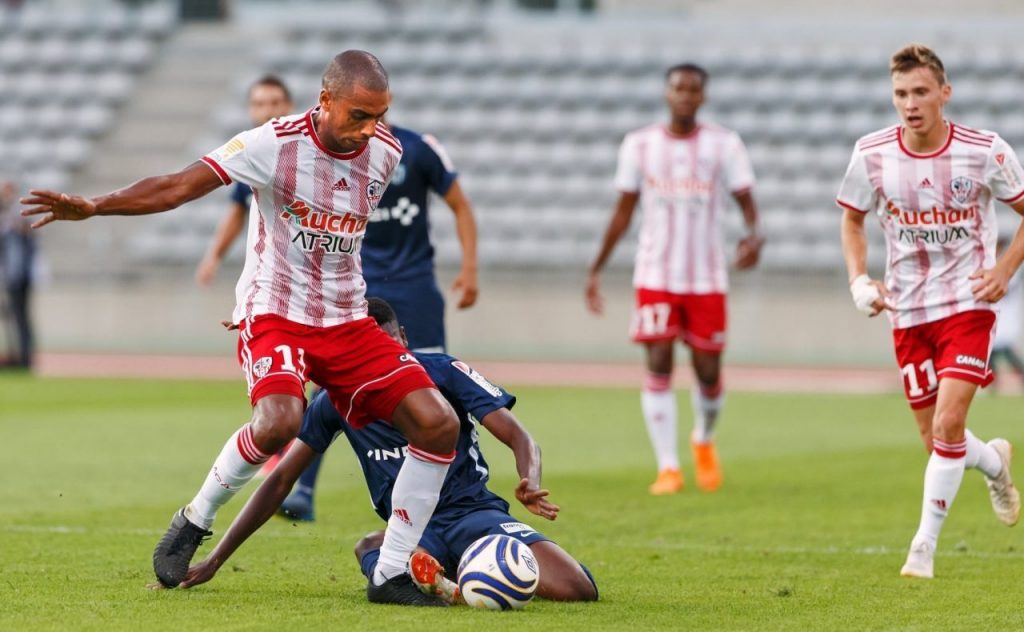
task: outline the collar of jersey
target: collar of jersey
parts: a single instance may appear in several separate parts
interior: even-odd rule
[[[954,124],[950,121],[945,121],[948,125],[948,135],[946,141],[938,150],[925,154],[915,153],[907,148],[903,141],[903,124],[897,128],[897,138],[900,149],[907,155],[913,158],[922,159],[928,159],[936,157],[945,152],[950,146],[953,140],[954,128]]]
[[[331,151],[323,144],[318,135],[315,128],[313,118],[313,114],[319,112],[321,107],[317,106],[309,109],[306,113],[306,119],[307,125],[310,131],[310,136],[317,148],[333,158],[343,160],[349,160],[359,156],[365,151],[369,144],[369,141],[358,149],[347,153],[340,153]]]

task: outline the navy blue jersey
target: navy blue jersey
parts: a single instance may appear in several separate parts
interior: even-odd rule
[[[361,250],[361,258],[364,278],[370,283],[375,280],[393,280],[414,278],[432,274],[434,251],[429,238],[428,201],[430,190],[441,196],[446,195],[457,175],[443,148],[434,137],[392,125],[391,131],[403,145],[402,158],[376,209],[369,219]]]
[[[443,353],[416,353],[416,357],[453,408],[461,422],[455,460],[449,468],[436,510],[451,516],[474,510],[491,509],[508,512],[508,503],[485,487],[489,477],[488,466],[480,450],[475,424],[470,415],[478,420],[501,408],[513,408],[515,397],[490,383],[481,375],[462,362]],[[390,517],[392,490],[405,456],[407,441],[404,436],[385,421],[375,421],[360,430],[353,429],[336,410],[325,392],[316,395],[305,413],[299,439],[315,451],[322,454],[340,432],[345,434],[360,463],[375,511],[384,521]]]
[[[246,212],[249,210],[252,197],[252,189],[246,184],[236,181],[230,192],[230,199],[235,203],[243,207]]]

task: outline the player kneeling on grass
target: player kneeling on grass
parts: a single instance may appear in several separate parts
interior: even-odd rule
[[[983,471],[998,520],[1012,527],[1019,519],[1020,497],[1010,477],[1011,445],[1003,438],[984,443],[965,428],[967,413],[978,386],[986,386],[994,379],[988,363],[996,318],[996,304],[1006,293],[1009,282],[1024,258],[1024,224],[1000,258],[996,258],[997,224],[993,200],[997,198],[1024,215],[1024,171],[1011,147],[995,133],[962,127],[943,118],[943,109],[951,94],[941,60],[927,47],[913,44],[897,52],[891,60],[893,102],[903,122],[868,135],[858,141],[836,201],[844,208],[842,242],[854,301],[859,309],[871,317],[886,309],[892,322],[896,356],[903,375],[906,394],[925,446],[931,453],[925,472],[923,506],[920,524],[901,572],[903,576],[931,578],[938,535],[968,467]],[[878,216],[887,238],[888,261],[884,283],[867,277],[864,219],[872,210]]]
[[[438,505],[410,562],[411,577],[423,591],[436,594],[453,603],[457,598],[457,587],[444,573],[454,574],[461,555],[474,540],[491,533],[508,534],[530,547],[541,569],[538,597],[568,601],[596,601],[598,593],[590,572],[559,546],[508,513],[509,504],[487,488],[488,468],[477,441],[477,432],[470,415],[513,451],[521,480],[515,491],[516,498],[532,513],[553,521],[560,509],[548,500],[548,491],[540,488],[541,461],[539,447],[510,411],[516,400],[463,363],[444,353],[415,353],[416,357],[456,412],[460,422],[457,455],[445,479]],[[403,518],[401,509],[391,509],[391,494],[404,458],[408,441],[386,421],[374,421],[358,431],[348,424],[324,391],[318,394],[307,409],[298,439],[275,470],[262,484],[206,560],[190,568],[181,587],[190,587],[209,581],[229,557],[255,531],[273,515],[307,465],[328,448],[338,433],[344,433],[360,462],[376,513],[386,521],[394,515]],[[366,577],[372,577],[385,533],[379,530],[364,537],[354,549]],[[389,304],[379,299],[369,299],[369,313],[385,332],[404,344],[406,339]]]

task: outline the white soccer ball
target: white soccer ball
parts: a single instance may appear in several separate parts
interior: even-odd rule
[[[458,582],[462,596],[469,606],[494,610],[521,609],[533,598],[539,582],[539,566],[529,547],[514,538],[504,535],[489,535],[479,539],[468,547],[461,558],[458,570]]]

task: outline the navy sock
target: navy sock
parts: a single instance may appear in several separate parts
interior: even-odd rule
[[[369,579],[372,579],[375,568],[380,555],[380,549],[375,549],[368,552],[361,558],[360,563],[362,573]]]

